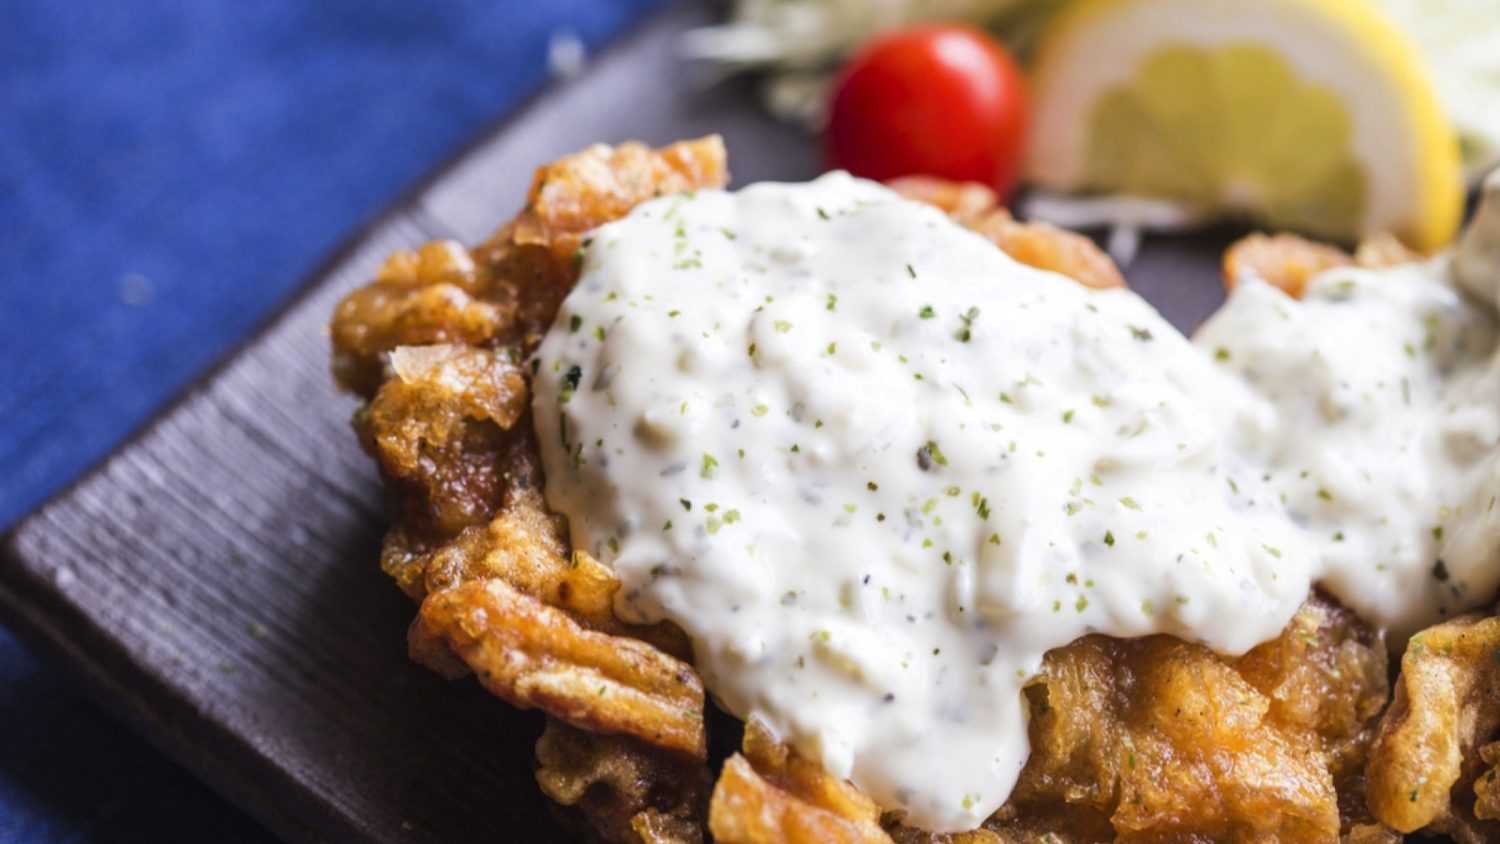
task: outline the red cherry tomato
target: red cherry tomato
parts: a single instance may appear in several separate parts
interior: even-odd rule
[[[1004,196],[1014,187],[1019,174],[1026,130],[1027,108],[1023,76],[1013,58],[989,36],[969,26],[936,25],[912,28],[874,39],[851,59],[836,84],[830,105],[825,140],[828,165],[866,178],[886,180],[903,176],[920,175],[986,184]]]

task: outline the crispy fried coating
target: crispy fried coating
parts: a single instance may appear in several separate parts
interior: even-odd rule
[[[403,250],[390,255],[372,283],[349,294],[336,307],[330,328],[333,342],[333,372],[341,387],[369,397],[386,378],[384,355],[397,347],[442,344],[482,345],[502,332],[512,319],[508,307],[485,298],[493,283],[487,268],[477,264],[462,246],[452,241],[433,241],[415,251]]]
[[[1340,810],[1341,789],[1356,803],[1361,796],[1359,774],[1387,692],[1384,640],[1350,612],[1315,593],[1279,637],[1234,660],[1164,635],[1129,641],[1091,635],[1047,654],[1041,675],[1028,687],[1031,754],[1008,803],[984,825],[993,838],[937,836],[899,828],[894,837],[905,844],[948,842],[1164,842],[1337,841],[1348,814]]]
[[[1257,233],[1242,238],[1225,251],[1222,264],[1223,282],[1226,290],[1232,290],[1240,279],[1252,274],[1295,298],[1301,298],[1312,278],[1326,270],[1349,266],[1373,269],[1388,267],[1419,260],[1419,256],[1390,234],[1376,234],[1361,242],[1353,256],[1336,247],[1289,234],[1268,235]]]
[[[1366,771],[1369,807],[1378,819],[1398,831],[1444,832],[1460,842],[1500,841],[1495,786],[1497,752],[1493,742],[1500,733],[1500,617],[1466,616],[1426,629],[1409,641],[1402,663],[1393,703],[1382,720]]]
[[[434,537],[450,537],[467,527],[484,523],[493,515],[507,490],[530,484],[530,477],[517,478],[510,455],[518,449],[528,452],[526,431],[514,430],[528,408],[528,390],[522,372],[507,355],[489,350],[450,345],[398,348],[390,356],[395,375],[383,385],[355,423],[367,449],[376,459],[401,505],[405,529]]]
[[[1125,280],[1111,258],[1088,237],[1062,229],[1045,222],[1017,222],[1003,208],[997,210],[974,222],[970,227],[993,242],[1004,252],[1019,262],[1036,268],[1058,272],[1087,287],[1094,289],[1122,288],[1126,286]]]
[[[887,182],[887,186],[905,198],[937,207],[962,225],[968,226],[996,210],[999,206],[998,196],[992,189],[975,182],[959,182],[924,176],[914,176],[894,179]]]
[[[372,283],[346,297],[336,308],[331,327],[335,380],[370,402],[355,416],[355,429],[383,472],[397,515],[382,549],[381,565],[423,608],[409,636],[414,658],[451,678],[476,670],[488,688],[519,706],[533,706],[593,732],[583,733],[554,721],[551,736],[566,728],[572,743],[555,738],[538,746],[553,777],[538,776],[553,798],[579,808],[608,840],[626,842],[701,841],[707,776],[701,683],[688,666],[649,643],[681,656],[690,652],[684,633],[668,624],[628,629],[614,618],[609,603],[618,586],[613,574],[587,555],[571,554],[561,520],[546,511],[541,495],[541,467],[529,418],[529,381],[517,365],[537,342],[578,274],[577,256],[585,233],[655,196],[725,184],[727,173],[721,140],[710,137],[653,150],[640,144],[592,147],[538,170],[522,214],[471,253],[446,240],[392,255]],[[546,749],[591,747],[587,771],[599,784],[565,800],[564,771],[585,772],[563,761],[584,758]]]
[[[907,198],[933,205],[947,213],[957,222],[987,238],[1013,259],[1028,266],[1060,273],[1087,287],[1098,289],[1124,287],[1126,282],[1112,259],[1089,238],[1043,222],[1019,222],[1005,209],[998,206],[998,198],[990,189],[975,183],[959,183],[925,177],[910,177],[891,181],[888,186]]]
[[[334,377],[343,388],[369,398],[386,378],[386,354],[398,347],[453,343],[483,347],[518,345],[523,356],[538,342],[577,275],[576,257],[585,232],[625,215],[634,205],[659,195],[725,185],[728,177],[722,139],[712,136],[653,149],[641,144],[595,145],[537,170],[523,212],[472,253],[450,241],[431,242],[418,250],[397,252],[387,260],[374,282],[351,293],[336,306],[331,326]]]
[[[536,707],[574,726],[599,732],[633,735],[648,743],[699,758],[706,756],[703,686],[691,666],[639,640],[592,631],[575,622],[567,613],[524,595],[498,577],[467,583],[428,595],[409,634],[412,657],[445,672],[451,665],[442,648],[461,659],[490,692],[521,708]]]
[[[1252,274],[1295,298],[1300,298],[1311,278],[1324,271],[1353,264],[1352,258],[1341,249],[1311,241],[1295,235],[1284,234],[1270,235],[1255,233],[1239,240],[1225,252],[1222,264],[1223,281],[1226,290],[1232,290],[1240,279]]]
[[[708,785],[707,769],[702,764],[688,764],[678,755],[660,751],[626,736],[609,736],[586,732],[550,718],[535,748],[539,766],[535,776],[543,793],[559,804],[577,809],[593,832],[607,841],[635,844],[699,844],[703,839],[702,820]]]
[[[718,844],[819,844],[825,842],[852,844],[889,844],[891,838],[879,827],[879,808],[853,786],[826,773],[821,767],[776,742],[761,724],[752,720],[746,727],[741,753],[726,759],[709,807],[709,828]]]

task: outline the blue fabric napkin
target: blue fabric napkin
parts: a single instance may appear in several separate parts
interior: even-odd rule
[[[441,3],[364,0],[145,0],[141,2],[7,0],[0,21],[0,529],[76,477],[257,323],[323,254],[448,151],[546,81],[548,45],[555,36],[575,36],[594,48],[662,0],[451,0]],[[0,841],[260,841],[267,834],[79,698],[74,687],[0,631]]]

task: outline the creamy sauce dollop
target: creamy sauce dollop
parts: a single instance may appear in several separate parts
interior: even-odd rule
[[[1338,271],[1319,278],[1302,303],[1248,279],[1192,343],[1132,291],[1090,291],[1059,275],[1025,267],[936,211],[840,173],[810,182],[661,198],[596,231],[586,247],[582,276],[537,354],[534,413],[552,508],[568,517],[574,544],[612,566],[622,582],[616,612],[639,623],[670,619],[688,632],[705,685],[731,714],[760,720],[776,735],[917,825],[937,832],[974,828],[1005,801],[1029,752],[1022,687],[1048,650],[1091,632],[1126,637],[1166,632],[1235,655],[1278,635],[1316,581],[1374,622],[1403,632],[1491,596],[1497,584],[1500,388],[1492,308],[1467,300],[1446,281],[1444,261],[1387,271]]]

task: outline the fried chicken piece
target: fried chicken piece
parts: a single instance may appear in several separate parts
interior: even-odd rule
[[[1086,236],[1062,229],[1045,222],[1017,222],[1005,209],[998,209],[968,226],[989,239],[1008,255],[1022,264],[1059,273],[1086,287],[1094,289],[1124,288],[1125,280],[1111,258]]]
[[[331,327],[335,380],[370,401],[354,418],[363,446],[378,460],[397,512],[381,552],[381,566],[424,608],[410,635],[414,657],[447,676],[460,676],[475,666],[490,689],[520,706],[532,705],[591,730],[631,733],[644,740],[588,735],[596,760],[617,772],[610,781],[619,787],[626,768],[639,780],[631,793],[687,793],[699,795],[682,801],[591,796],[564,800],[559,778],[543,781],[551,794],[604,824],[600,806],[614,806],[613,841],[700,841],[706,780],[702,685],[688,666],[649,643],[681,656],[690,652],[684,633],[669,624],[630,629],[614,619],[609,602],[618,585],[612,573],[586,555],[572,555],[561,520],[547,512],[542,501],[540,460],[529,421],[529,381],[517,365],[553,320],[557,305],[576,280],[583,234],[655,196],[725,184],[723,142],[711,137],[654,150],[640,144],[598,145],[539,169],[521,215],[472,252],[446,240],[392,255],[371,284],[348,295],[336,308]]]
[[[1098,289],[1125,287],[1125,281],[1112,259],[1087,237],[1043,222],[1017,222],[1006,209],[998,207],[998,198],[990,189],[975,183],[959,183],[924,177],[911,177],[891,181],[888,186],[907,198],[938,207],[959,223],[987,238],[1013,259],[1028,266],[1060,273],[1087,287]]]
[[[1160,635],[1130,641],[1091,635],[1047,654],[1041,675],[1028,688],[1031,754],[1009,802],[984,824],[993,838],[941,836],[898,828],[894,837],[904,844],[950,842],[1161,842],[1338,841],[1343,817],[1339,798],[1357,802],[1362,794],[1359,774],[1387,692],[1384,640],[1349,611],[1316,594],[1310,597],[1281,635],[1237,659],[1223,658],[1203,647]]]
[[[1500,618],[1469,615],[1427,629],[1411,639],[1402,660],[1394,700],[1382,719],[1366,770],[1369,807],[1380,821],[1401,832],[1444,833],[1463,843],[1500,840],[1500,815],[1497,811],[1496,766],[1500,753],[1494,742],[1500,734]]]
[[[530,400],[522,371],[503,352],[450,345],[399,348],[390,355],[395,375],[380,388],[367,408],[356,416],[355,424],[367,451],[376,458],[387,482],[401,504],[406,530],[441,539],[492,518],[506,491],[531,482],[505,470],[515,462],[507,458],[519,445],[524,452],[529,431],[513,431],[524,417]]]
[[[541,469],[527,414],[529,386],[514,366],[539,339],[574,280],[586,233],[652,196],[724,183],[723,148],[715,138],[652,151],[638,145],[592,148],[539,170],[523,214],[470,254],[446,242],[393,256],[374,283],[341,302],[333,326],[336,378],[372,402],[355,421],[367,448],[377,456],[398,505],[398,519],[382,551],[382,566],[423,606],[411,633],[412,656],[451,677],[475,668],[492,692],[520,706],[536,706],[549,713],[549,728],[538,745],[538,782],[552,799],[579,810],[607,841],[700,841],[705,780],[702,688],[689,666],[669,655],[690,653],[684,634],[668,625],[644,629],[624,626],[608,610],[614,578],[589,556],[570,554],[560,520],[546,512],[540,493]],[[1358,781],[1370,727],[1359,723],[1384,698],[1381,645],[1346,612],[1314,598],[1298,617],[1305,647],[1284,636],[1236,662],[1163,637],[1126,643],[1094,636],[1049,655],[1047,672],[1030,693],[1048,709],[1032,721],[1033,758],[1012,801],[979,832],[932,837],[886,820],[896,840],[982,844],[1029,841],[1198,840],[1265,833],[1326,838],[1341,818],[1335,798]],[[727,762],[707,817],[721,841],[886,841],[873,802],[751,727],[741,754]],[[1102,286],[1120,285],[1119,273],[1090,241],[1058,230],[1019,224],[973,188],[930,188],[932,200],[1024,260]],[[1349,829],[1361,844],[1383,841],[1381,827],[1366,824]],[[1230,749],[1247,756],[1247,764],[1229,765]],[[395,351],[402,346],[435,344],[446,348]],[[1166,711],[1173,700],[1192,715]],[[1345,819],[1364,819],[1346,806]]]
[[[489,691],[520,708],[536,707],[569,724],[597,732],[632,735],[650,744],[701,759],[706,756],[703,685],[691,666],[639,640],[592,631],[575,622],[567,613],[522,594],[499,578],[470,582],[428,595],[408,636],[412,658],[444,674],[453,674],[453,655],[463,662]]]
[[[636,204],[656,196],[724,185],[728,177],[722,139],[711,136],[654,150],[642,144],[595,145],[537,170],[524,211],[471,254],[452,241],[431,242],[418,250],[397,252],[387,260],[374,282],[349,294],[336,307],[331,326],[334,378],[344,388],[369,398],[386,378],[385,355],[396,347],[455,343],[483,347],[516,344],[527,354],[550,324],[560,301],[577,278],[577,255],[585,232],[626,214]]]
[[[962,225],[969,226],[999,208],[998,196],[992,189],[975,182],[959,182],[924,176],[913,176],[894,179],[887,182],[887,186],[905,198],[937,207]]]
[[[753,720],[746,725],[742,752],[727,759],[714,790],[709,810],[709,828],[718,844],[889,844],[891,840],[879,825],[879,807],[851,784],[829,775],[816,763],[799,757],[795,752],[775,741],[762,725]]]
[[[1293,298],[1301,298],[1312,278],[1327,270],[1350,266],[1372,269],[1388,267],[1419,260],[1420,256],[1409,249],[1391,234],[1378,234],[1361,241],[1353,257],[1338,247],[1315,242],[1293,234],[1268,235],[1257,233],[1241,238],[1225,252],[1222,265],[1223,281],[1226,291],[1232,291],[1239,280],[1247,275],[1253,275],[1278,288]]]
[[[369,398],[387,377],[384,355],[397,347],[443,344],[480,345],[499,335],[513,318],[509,307],[486,300],[494,282],[488,268],[477,264],[461,245],[452,241],[432,241],[415,251],[403,250],[389,256],[372,283],[349,294],[336,307],[331,325],[334,376],[339,386]]]
[[[1278,288],[1294,298],[1300,298],[1313,276],[1330,269],[1353,265],[1353,260],[1346,252],[1335,247],[1317,243],[1295,235],[1286,234],[1268,235],[1256,233],[1239,240],[1224,253],[1222,268],[1224,285],[1227,291],[1232,291],[1241,278],[1252,275]]]
[[[607,736],[582,731],[550,717],[535,750],[540,765],[535,775],[542,792],[558,804],[577,809],[592,831],[606,841],[627,844],[699,844],[703,839],[702,821],[708,782],[706,768],[700,764],[686,764],[679,755],[662,752],[626,736]]]
[[[1046,655],[1042,675],[1029,687],[1031,755],[1009,802],[975,832],[939,836],[899,825],[899,817],[886,818],[893,839],[902,844],[974,844],[1196,841],[1338,841],[1343,826],[1350,841],[1366,844],[1396,840],[1377,824],[1355,823],[1362,814],[1343,807],[1363,801],[1362,767],[1388,692],[1384,640],[1349,611],[1315,593],[1280,636],[1237,659],[1223,658],[1202,647],[1159,635],[1131,641],[1092,635]]]

